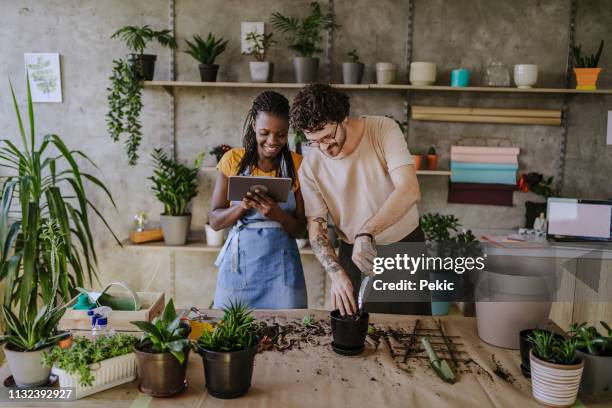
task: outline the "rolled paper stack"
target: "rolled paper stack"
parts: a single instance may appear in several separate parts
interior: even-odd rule
[[[513,192],[516,188],[519,148],[512,147],[451,146],[451,175],[449,185],[448,203],[480,204],[512,206]]]

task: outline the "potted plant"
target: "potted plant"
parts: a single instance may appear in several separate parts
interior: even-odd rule
[[[161,45],[170,48],[176,48],[177,44],[171,30],[167,30],[156,31],[152,30],[148,24],[143,26],[127,26],[120,29],[111,36],[112,39],[119,38],[125,42],[127,47],[134,52],[128,55],[128,59],[136,75],[141,78],[148,81],[153,80],[156,55],[144,54],[144,50],[149,42],[155,40]]]
[[[193,35],[193,41],[185,40],[188,47],[186,53],[190,55],[200,63],[199,68],[201,80],[203,82],[215,82],[217,75],[219,66],[215,64],[215,60],[220,54],[224,52],[229,41],[222,38],[217,39],[212,33],[209,33],[205,41],[198,35]]]
[[[573,47],[574,61],[574,71],[576,78],[576,89],[587,90],[595,90],[598,77],[602,69],[598,67],[599,60],[603,50],[604,41],[602,40],[596,53],[591,55],[582,55],[581,45],[575,46]]]
[[[321,10],[320,5],[316,2],[311,2],[310,6],[311,10],[309,15],[303,19],[285,16],[278,12],[272,14],[271,21],[274,28],[288,35],[289,49],[296,51],[299,54],[293,59],[296,81],[298,83],[307,83],[316,82],[319,63],[319,59],[314,56],[323,50],[318,46],[322,39],[321,30],[328,30],[332,31],[341,27],[335,21],[335,15],[331,12],[324,14]]]
[[[225,399],[241,397],[250,389],[255,356],[257,352],[259,341],[256,335],[256,330],[251,313],[246,304],[230,302],[229,306],[224,309],[224,315],[222,321],[216,325],[214,331],[204,331],[201,337],[197,341],[196,348],[203,360],[206,387],[212,396]]]
[[[176,312],[172,299],[166,304],[163,314],[155,319],[152,323],[145,321],[136,321],[130,322],[144,332],[143,338],[134,346],[141,392],[154,397],[167,397],[177,394],[185,388],[186,371],[190,348],[190,342],[187,337],[189,333],[188,326],[182,325],[180,319]]]
[[[74,387],[77,399],[132,381],[136,378],[136,368],[135,355],[133,351],[134,346],[138,340],[135,336],[121,333],[97,337],[95,341],[82,336],[74,337],[72,346],[68,348],[54,347],[48,352],[43,352],[43,363],[48,367],[52,367],[52,372],[58,376],[61,387]]]
[[[543,197],[546,201],[550,197],[559,195],[553,185],[554,178],[551,176],[545,179],[542,174],[533,172],[521,175],[518,181],[518,188],[523,192],[527,192],[531,191],[536,194]],[[525,205],[526,209],[526,219],[525,228],[533,228],[535,219],[542,213],[546,214],[547,206],[547,201],[541,202],[526,201]]]
[[[436,170],[438,165],[438,156],[436,150],[434,146],[430,146],[427,153],[427,166],[428,170]]]
[[[153,176],[148,179],[153,181],[153,190],[156,194],[157,199],[164,205],[164,211],[160,216],[162,230],[166,245],[184,245],[187,239],[191,221],[191,215],[188,211],[188,206],[191,199],[197,195],[197,174],[204,154],[197,156],[193,167],[189,167],[180,163],[176,160],[167,156],[161,149],[154,149],[152,155],[154,169]]]
[[[342,64],[343,82],[346,84],[360,84],[362,81],[364,70],[364,64],[361,62],[356,49],[353,49],[347,54],[350,59],[350,62],[343,62]]]
[[[600,323],[607,332],[607,334],[602,334],[593,326],[587,326],[587,323],[573,324],[570,327],[569,333],[577,342],[577,356],[585,361],[582,382],[580,388],[580,394],[595,395],[595,396],[612,393],[612,330],[606,322],[602,321]]]
[[[422,169],[423,165],[423,157],[421,151],[417,149],[416,151],[415,151],[411,154],[414,161],[415,170],[419,170]]]
[[[338,308],[330,313],[331,324],[333,340],[332,345],[332,349],[337,353],[343,355],[357,355],[364,351],[365,339],[367,334],[369,321],[369,314],[361,309],[355,314],[342,316]]]
[[[269,46],[275,44],[275,40],[272,39],[273,33],[265,34],[254,31],[247,34],[246,40],[249,45],[249,53],[253,55],[256,61],[250,61],[250,68],[251,80],[254,82],[272,82],[274,64],[265,60],[265,53]]]
[[[560,339],[551,332],[544,330],[534,330],[529,339],[533,346],[530,352],[530,360],[532,384],[532,396],[540,403],[555,407],[569,407],[575,403],[585,362],[576,356],[577,339]]]

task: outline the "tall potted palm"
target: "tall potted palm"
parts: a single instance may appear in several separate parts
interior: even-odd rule
[[[197,60],[200,63],[199,68],[201,80],[203,82],[215,82],[217,75],[219,66],[215,64],[215,60],[220,54],[224,52],[229,41],[222,38],[217,39],[212,33],[209,33],[205,41],[198,35],[193,35],[193,41],[185,40],[188,47],[187,53]]]
[[[161,215],[161,225],[166,245],[184,245],[187,239],[191,220],[191,215],[188,209],[189,202],[197,193],[197,174],[204,154],[197,156],[193,168],[179,163],[176,159],[170,158],[160,149],[155,149],[152,154],[154,169],[154,175],[148,179],[153,181],[153,189],[158,199],[164,206],[164,211]]]
[[[285,16],[278,12],[273,13],[271,19],[272,26],[283,33],[287,34],[289,44],[288,48],[299,53],[293,60],[295,73],[296,82],[301,83],[305,83],[316,82],[319,64],[319,60],[315,55],[319,54],[322,50],[319,45],[322,40],[322,30],[328,30],[332,31],[341,27],[335,21],[335,16],[332,12],[326,13],[322,12],[320,6],[317,2],[312,2],[310,5],[311,10],[309,15],[303,19]]]

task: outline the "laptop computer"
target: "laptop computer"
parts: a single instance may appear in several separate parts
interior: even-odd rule
[[[604,243],[612,241],[612,200],[592,200],[580,199],[556,198],[550,197],[547,203],[547,218],[548,222],[547,239],[560,242],[597,242]]]

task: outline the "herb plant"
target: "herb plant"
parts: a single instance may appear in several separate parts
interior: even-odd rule
[[[583,55],[582,52],[581,45],[575,46],[573,48],[574,60],[574,64],[575,68],[595,68],[599,65],[599,60],[603,50],[604,42],[602,39],[596,54],[587,55]]]
[[[148,43],[154,40],[158,42],[161,45],[170,48],[176,48],[177,44],[171,30],[168,29],[159,31],[152,30],[148,24],[143,26],[127,26],[120,29],[111,36],[112,40],[118,38],[124,41],[127,47],[134,52],[142,55]]]
[[[312,57],[323,50],[318,46],[323,37],[320,31],[327,30],[332,31],[341,27],[335,21],[335,17],[333,13],[329,12],[324,14],[321,10],[320,5],[316,2],[312,2],[310,5],[311,10],[310,15],[303,19],[299,19],[295,17],[287,17],[278,12],[272,14],[271,21],[273,27],[278,30],[288,35],[289,49],[296,51],[301,57]]]
[[[187,330],[180,325],[180,318],[176,313],[172,299],[165,306],[162,316],[155,319],[154,322],[140,321],[136,321],[130,322],[143,331],[144,335],[138,346],[143,347],[149,346],[154,353],[162,353],[169,352],[182,364],[185,359],[185,350],[189,347],[190,343],[187,337]]]
[[[193,35],[193,41],[185,40],[188,47],[187,53],[197,60],[200,64],[207,65],[213,65],[217,57],[224,52],[229,41],[222,38],[216,39],[212,33],[209,33],[207,39],[203,40],[199,35]]]
[[[230,305],[224,309],[224,315],[222,320],[215,328],[214,332],[204,331],[202,335],[198,340],[198,344],[205,349],[212,351],[219,351],[226,352],[239,351],[249,349],[255,345],[256,341],[256,327],[254,324],[254,319],[247,305],[240,302],[230,302]]]
[[[133,348],[138,340],[135,336],[120,333],[115,334],[98,338],[94,341],[82,336],[78,336],[73,339],[73,345],[69,348],[63,349],[57,346],[51,349],[50,352],[44,352],[42,359],[44,365],[50,367],[54,365],[70,374],[78,373],[79,377],[79,382],[81,386],[92,386],[95,377],[91,369],[92,364],[108,359],[128,354],[133,352]]]
[[[154,149],[152,154],[154,169],[154,175],[148,179],[153,180],[153,185],[152,189],[155,191],[157,199],[164,205],[164,215],[177,216],[186,215],[189,202],[197,193],[197,173],[204,154],[200,154],[196,159],[193,167],[191,168],[178,162],[174,159],[169,157],[160,149]]]
[[[249,45],[249,53],[254,55],[255,59],[260,62],[265,60],[265,51],[272,45],[276,43],[276,41],[272,39],[273,33],[265,34],[254,31],[250,32],[246,35],[246,40]]]
[[[612,330],[606,322],[602,321],[599,323],[607,330],[607,335],[603,335],[593,326],[587,326],[586,322],[579,324],[574,323],[570,327],[569,333],[577,342],[577,348],[592,355],[603,355],[608,356],[612,355]]]
[[[533,346],[533,352],[536,357],[544,361],[555,364],[566,365],[571,365],[575,363],[576,358],[575,353],[577,346],[577,341],[573,338],[565,339],[555,335],[551,332],[546,330],[536,329],[532,333],[528,338],[528,340]]]
[[[359,63],[360,61],[360,59],[357,53],[357,51],[358,50],[354,49],[347,53],[352,63]]]

